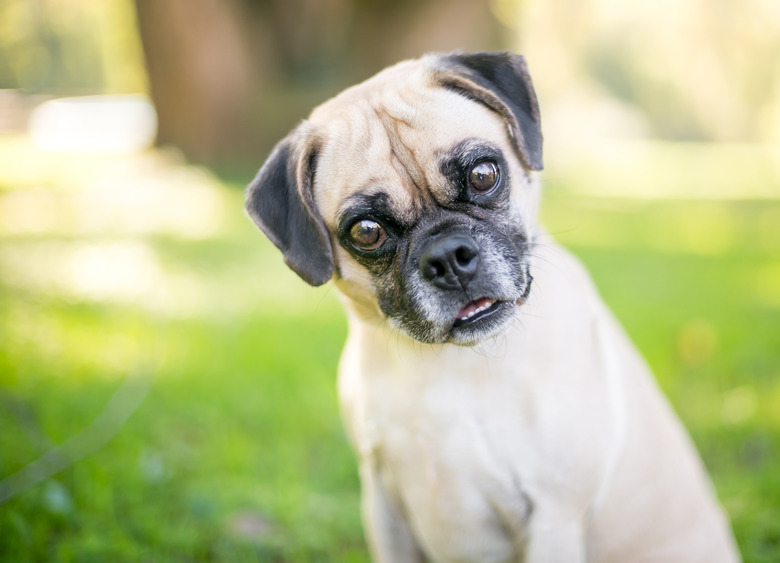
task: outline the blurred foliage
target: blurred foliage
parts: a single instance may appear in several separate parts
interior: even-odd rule
[[[770,0],[723,1],[699,0],[680,2],[673,0],[638,0],[624,3],[615,0],[553,1],[525,0],[518,15],[519,46],[530,57],[533,74],[543,100],[543,115],[565,110],[560,134],[599,136],[612,127],[614,133],[680,140],[735,142],[780,142],[780,3]]]
[[[341,427],[335,391],[336,363],[347,328],[332,287],[310,288],[287,270],[278,254],[242,213],[242,193],[200,169],[183,166],[173,155],[97,156],[42,153],[17,138],[0,138],[0,156],[12,165],[0,169],[0,428],[0,484],[58,444],[66,444],[104,417],[106,409],[146,394],[139,408],[104,447],[0,504],[0,559],[12,561],[157,560],[368,561],[360,524],[358,470]],[[601,291],[644,354],[701,451],[748,563],[780,559],[780,336],[780,202],[776,200],[666,200],[586,196],[573,191],[577,171],[555,178],[547,188],[543,214],[549,230],[584,260]],[[590,172],[609,175],[608,166]]]
[[[146,88],[146,78],[144,73],[133,5],[130,0],[101,0],[97,2],[78,0],[4,0],[0,5],[0,88],[19,89],[29,93],[62,94],[84,93],[143,92]]]

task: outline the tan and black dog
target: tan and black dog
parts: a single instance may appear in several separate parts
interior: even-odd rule
[[[288,265],[312,286],[334,281],[348,314],[349,334],[339,368],[339,394],[346,426],[360,464],[364,523],[373,557],[380,562],[434,561],[445,562],[723,562],[739,560],[732,535],[695,450],[640,357],[600,299],[580,264],[551,240],[537,224],[543,149],[539,110],[524,58],[506,53],[450,54],[399,63],[323,104],[276,147],[248,189],[246,207],[250,216],[283,254]]]

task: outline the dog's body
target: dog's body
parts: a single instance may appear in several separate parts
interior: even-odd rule
[[[246,209],[283,253],[289,266],[315,286],[332,278],[342,295],[349,321],[349,336],[340,363],[339,392],[348,433],[360,461],[364,522],[372,552],[378,561],[614,561],[734,561],[739,559],[730,533],[696,453],[635,350],[601,302],[582,267],[536,226],[542,140],[536,99],[522,58],[503,54],[455,54],[402,63],[345,92],[315,110],[310,119],[279,144],[250,187]]]

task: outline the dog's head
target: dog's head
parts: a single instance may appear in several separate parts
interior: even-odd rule
[[[396,65],[326,102],[276,147],[248,189],[246,209],[253,220],[283,253],[286,263],[308,283],[319,286],[332,278],[358,315],[365,320],[391,323],[421,342],[473,344],[502,331],[530,290],[529,249],[534,230],[539,187],[534,172],[542,169],[542,141],[538,105],[523,57],[502,53],[430,55]]]

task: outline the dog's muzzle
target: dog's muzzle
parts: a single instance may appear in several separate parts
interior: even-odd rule
[[[489,261],[478,240],[468,228],[444,229],[438,228],[422,245],[416,263],[421,282],[430,289],[429,302],[438,303],[436,316],[441,319],[440,329],[446,330],[448,339],[457,342],[470,342],[490,332],[504,321],[515,305],[514,295],[506,295],[498,286],[493,275],[487,271]]]

